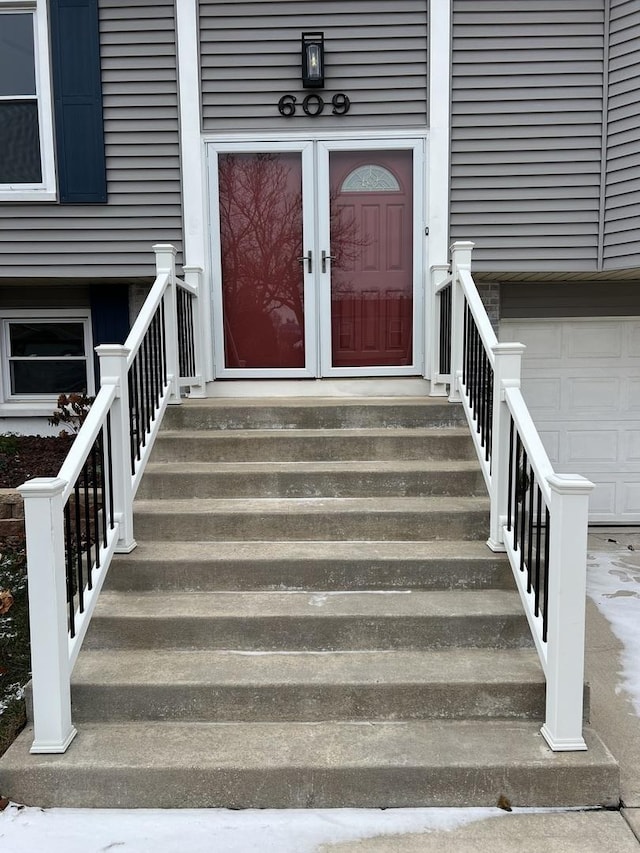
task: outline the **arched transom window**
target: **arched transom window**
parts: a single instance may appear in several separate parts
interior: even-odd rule
[[[374,164],[367,164],[358,167],[348,174],[343,183],[341,189],[342,192],[361,192],[400,191],[400,186],[394,175],[387,169],[381,166]]]

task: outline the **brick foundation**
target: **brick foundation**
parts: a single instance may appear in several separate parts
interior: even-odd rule
[[[0,489],[0,538],[12,538],[16,537],[20,538],[24,538],[24,511],[23,500],[20,494],[14,490],[8,489]]]

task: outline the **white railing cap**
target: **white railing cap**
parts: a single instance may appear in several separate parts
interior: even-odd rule
[[[59,477],[42,477],[32,479],[17,487],[17,491],[21,494],[23,498],[50,498],[62,493],[67,485],[67,481]]]
[[[124,345],[116,344],[100,344],[95,347],[94,350],[99,357],[111,357],[109,356],[126,357],[129,355],[130,349]]]
[[[496,354],[502,355],[515,354],[522,354],[526,349],[526,345],[518,342],[499,342],[491,346],[491,350]]]
[[[560,494],[589,494],[596,488],[595,484],[583,476],[575,474],[565,474],[553,473],[546,478],[549,485],[554,491]]]

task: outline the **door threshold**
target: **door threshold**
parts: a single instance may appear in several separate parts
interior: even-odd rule
[[[273,379],[269,380],[217,380],[206,384],[206,397],[388,397],[425,396],[430,393],[430,382],[420,377],[372,377],[370,378],[340,378],[284,380]]]

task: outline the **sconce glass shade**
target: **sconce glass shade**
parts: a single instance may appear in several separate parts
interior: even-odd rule
[[[307,32],[302,34],[302,83],[304,88],[322,88],[324,85],[324,34],[321,32]]]

